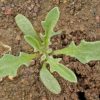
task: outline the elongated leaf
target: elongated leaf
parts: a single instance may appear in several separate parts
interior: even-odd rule
[[[18,14],[15,18],[15,20],[18,26],[25,35],[29,35],[34,37],[35,38],[39,41],[40,40],[38,36],[31,23],[24,15],[20,14]]]
[[[5,54],[0,60],[0,77],[3,77],[8,75],[11,76],[16,76],[17,72],[17,70],[20,66],[24,64],[27,65],[33,58],[37,57],[37,54],[30,54],[24,53],[20,53],[20,55],[18,56],[14,56],[9,54]]]
[[[41,45],[39,41],[35,38],[31,37],[33,36],[25,35],[24,37],[27,42],[36,50],[34,51],[41,51]]]
[[[60,64],[58,59],[50,58],[49,58],[47,62],[50,64],[50,68],[51,72],[56,72],[62,77],[66,80],[70,81],[71,82],[77,82],[77,80],[76,76],[73,71],[72,71],[68,68],[65,66],[61,64]]]
[[[52,9],[47,15],[45,21],[42,21],[42,25],[45,31],[45,36],[44,41],[45,39],[45,44],[47,47],[50,42],[50,38],[54,32],[53,31],[54,28],[59,18],[60,13],[58,7],[56,7]]]
[[[42,21],[42,24],[45,31],[47,32],[52,30],[52,32],[59,18],[59,14],[60,14],[58,7],[54,7],[51,11],[50,10],[46,17],[45,21]]]
[[[47,89],[56,94],[59,94],[61,92],[61,88],[58,82],[49,71],[46,67],[46,65],[43,65],[43,66],[40,72],[40,78],[44,85],[45,85]]]
[[[82,40],[80,44],[79,44],[77,47],[73,41],[67,48],[66,48],[59,50],[57,50],[53,53],[56,54],[62,54],[69,55],[69,56],[77,58],[78,60],[84,64],[90,62],[88,61],[96,60],[100,60],[100,41],[92,42],[87,42],[83,40]]]

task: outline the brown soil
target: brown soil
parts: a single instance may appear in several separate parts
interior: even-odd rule
[[[52,43],[51,48],[55,49],[62,48],[66,46],[73,40],[74,40],[76,44],[79,44],[82,39],[84,39],[88,41],[91,41],[100,40],[100,1],[98,0],[65,0],[68,2],[64,3],[62,2],[63,0],[31,0],[1,0],[0,3],[0,41],[12,47],[12,51],[10,52],[14,55],[18,55],[20,51],[32,53],[33,52],[32,48],[24,41],[23,36],[23,35],[19,29],[16,25],[14,18],[18,13],[19,13],[23,14],[29,18],[38,32],[42,32],[42,28],[40,22],[42,20],[43,20],[48,11],[55,6],[57,6],[60,8],[61,16],[59,21],[55,29],[56,30],[62,30],[62,34],[54,37],[52,39]],[[34,60],[30,66],[31,67],[26,67],[24,66],[20,67],[18,71],[18,75],[12,80],[11,80],[7,77],[0,81],[0,100],[100,100],[100,61],[94,61],[90,62],[87,64],[82,64],[77,60],[73,58],[64,56],[61,56],[62,58],[61,64],[62,63],[66,65],[71,69],[74,71],[78,78],[78,82],[77,84],[71,83],[62,79],[59,75],[55,75],[57,78],[62,88],[62,92],[58,95],[53,94],[46,89],[41,82],[39,78],[39,73],[41,66],[41,65],[38,60]],[[3,52],[2,50],[2,52],[0,50],[1,56]]]

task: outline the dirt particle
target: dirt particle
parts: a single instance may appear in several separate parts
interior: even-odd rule
[[[36,63],[35,59],[34,61],[33,59],[31,62],[31,65],[35,65]]]
[[[3,54],[7,53],[11,51],[11,47],[1,42],[0,43],[0,55],[5,55]]]
[[[67,56],[63,56],[63,61],[68,63],[69,61],[69,57]]]
[[[95,19],[96,19],[97,27],[100,28],[100,16],[96,16]]]
[[[43,98],[42,96],[42,100],[48,100],[46,96],[44,96]]]
[[[11,7],[8,7],[4,8],[4,14],[7,15],[12,15],[13,13],[13,9]]]
[[[97,23],[100,23],[100,16],[96,16],[95,18]]]
[[[14,77],[13,76],[9,76],[7,77],[11,80],[14,80]]]
[[[79,100],[86,100],[85,95],[85,93],[83,92],[77,92]]]
[[[0,0],[0,2],[5,2],[7,0]]]
[[[0,78],[0,82],[4,81],[3,80],[3,78]]]
[[[52,0],[54,3],[59,4],[60,2],[60,0]]]
[[[62,42],[62,45],[65,46],[68,44],[68,40],[66,39],[65,38]]]
[[[39,9],[36,5],[34,8],[34,12],[37,13]]]
[[[33,4],[28,7],[28,8],[30,11],[34,8],[34,4]]]
[[[22,40],[21,39],[21,36],[19,35],[17,35],[15,39],[18,41]]]

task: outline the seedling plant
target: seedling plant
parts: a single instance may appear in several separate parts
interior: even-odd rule
[[[51,45],[50,38],[58,34],[61,34],[58,32],[54,32],[54,28],[59,18],[60,14],[58,7],[54,7],[47,15],[44,21],[41,22],[42,26],[44,30],[44,33],[40,34],[37,33],[30,22],[26,17],[21,14],[18,14],[15,18],[16,22],[18,26],[24,34],[24,38],[27,43],[32,47],[34,48],[34,52],[33,54],[29,54],[22,52],[21,52],[19,56],[14,56],[10,54],[6,54],[2,57],[0,59],[0,77],[11,76],[15,77],[17,73],[17,69],[22,65],[25,64],[23,65],[29,66],[29,63],[34,59],[39,58],[41,63],[40,78],[46,88],[53,93],[58,94],[61,92],[61,88],[57,80],[52,74],[52,73],[56,72],[63,78],[68,81],[72,82],[77,83],[77,79],[75,74],[72,70],[60,63],[61,59],[57,58],[54,58],[53,55],[61,55],[61,54],[76,58],[78,60],[82,63],[84,64],[90,62],[88,61],[96,60],[100,60],[100,41],[91,42],[87,42],[84,40],[83,39],[79,45],[75,45],[74,41],[71,42],[69,46],[66,47],[59,50],[52,50],[49,46]]]

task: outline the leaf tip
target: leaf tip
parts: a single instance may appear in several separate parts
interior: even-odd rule
[[[50,11],[53,12],[54,12],[59,15],[60,13],[59,8],[57,6],[55,7]]]
[[[56,12],[60,14],[59,8],[57,7],[55,7]]]
[[[59,9],[57,6],[53,8],[56,9],[58,12],[59,10]]]
[[[74,73],[74,77],[71,81],[71,82],[76,83],[78,82],[76,75]]]
[[[15,16],[15,21],[16,21],[20,18],[18,17],[24,16],[22,14],[18,14]]]
[[[75,83],[79,82],[78,81],[76,77],[75,80],[72,81]]]

